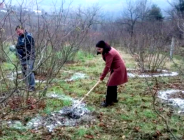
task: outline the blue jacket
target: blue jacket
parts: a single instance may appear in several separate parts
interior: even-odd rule
[[[34,39],[31,34],[25,31],[25,33],[24,34],[19,36],[18,39],[16,47],[17,50],[17,54],[21,60],[26,61],[26,60],[35,59],[35,46]]]

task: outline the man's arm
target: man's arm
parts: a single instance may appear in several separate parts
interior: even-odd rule
[[[29,46],[34,47],[35,44],[34,39],[31,35],[27,35],[27,43],[26,41],[27,44],[25,45],[31,45]]]
[[[17,49],[23,49],[25,45],[25,42],[23,42],[22,43],[21,38],[18,38],[16,46]]]

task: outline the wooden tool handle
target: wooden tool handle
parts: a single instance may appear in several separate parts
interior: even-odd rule
[[[84,96],[79,102],[77,105],[75,105],[73,109],[75,109],[80,103],[81,105],[81,103],[86,97],[87,96],[92,92],[90,91],[94,91],[92,90],[102,81],[99,80],[88,92],[88,93],[84,95]]]

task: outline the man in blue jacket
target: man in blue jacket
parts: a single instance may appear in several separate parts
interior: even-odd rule
[[[18,56],[19,57],[22,68],[23,75],[25,76],[26,83],[28,86],[28,90],[30,91],[34,91],[35,89],[35,77],[33,71],[34,64],[35,58],[35,46],[34,39],[31,34],[26,31],[25,31],[23,27],[18,25],[15,29],[16,33],[18,34],[18,38],[16,47],[16,51]]]

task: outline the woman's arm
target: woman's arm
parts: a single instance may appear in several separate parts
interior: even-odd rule
[[[108,54],[107,53],[105,57],[106,61],[106,64],[102,74],[101,74],[100,78],[101,82],[105,77],[109,71],[113,60],[113,55],[109,53]]]

